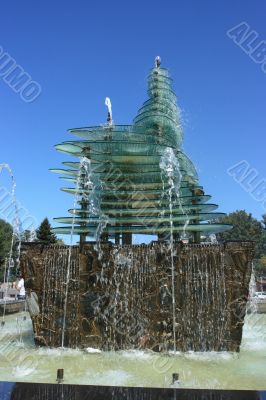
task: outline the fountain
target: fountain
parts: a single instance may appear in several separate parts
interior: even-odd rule
[[[36,344],[54,347],[86,348],[90,347],[105,350],[138,349],[150,349],[156,352],[197,351],[239,351],[240,347],[254,251],[254,242],[236,242],[218,243],[214,234],[232,228],[217,221],[224,213],[213,212],[218,206],[208,202],[210,198],[199,184],[197,173],[192,163],[182,150],[183,136],[179,113],[168,70],[161,67],[161,61],[157,56],[155,65],[148,78],[148,99],[140,109],[132,125],[115,125],[113,121],[110,98],[105,99],[108,110],[107,125],[71,129],[70,133],[78,136],[79,140],[67,141],[55,146],[58,151],[77,157],[79,161],[63,162],[65,169],[51,169],[73,185],[61,189],[75,196],[74,206],[69,210],[70,216],[55,218],[55,222],[67,225],[55,228],[53,232],[80,236],[80,244],[67,246],[44,246],[39,243],[23,243],[21,255],[21,268],[25,277],[29,303]],[[133,245],[133,235],[156,235],[157,239],[149,244]]]

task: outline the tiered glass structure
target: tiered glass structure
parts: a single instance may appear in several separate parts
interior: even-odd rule
[[[195,167],[182,150],[183,137],[179,109],[176,103],[176,96],[172,89],[172,82],[168,70],[160,67],[159,60],[148,76],[148,99],[140,109],[132,125],[113,125],[111,120],[106,125],[100,126],[70,129],[70,133],[79,136],[79,140],[64,142],[55,146],[58,151],[77,157],[79,160],[75,162],[64,162],[65,169],[52,169],[51,171],[64,174],[62,178],[72,183],[73,187],[63,187],[63,191],[76,195],[75,207],[69,210],[71,216],[55,218],[55,220],[68,226],[54,228],[55,233],[66,234],[79,234],[83,242],[88,237],[115,238],[118,244],[122,238],[124,244],[131,244],[132,234],[155,234],[160,239],[166,239],[171,233],[176,240],[184,233],[189,236],[191,241],[199,242],[201,234],[217,233],[232,228],[214,221],[225,214],[212,212],[219,206],[208,203],[211,197],[205,194],[198,182],[198,177]]]

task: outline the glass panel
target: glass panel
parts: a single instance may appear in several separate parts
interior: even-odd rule
[[[108,226],[108,232],[113,233],[118,232],[139,234],[143,233],[150,234],[164,233],[167,231],[166,227],[159,227],[135,226],[122,227]],[[186,232],[203,232],[208,234],[213,233],[222,232],[232,228],[232,225],[220,224],[197,224],[191,225],[189,224],[186,229]],[[74,234],[87,233],[95,233],[97,229],[97,225],[92,226],[78,226],[74,227],[73,232]],[[71,234],[71,227],[57,227],[52,229],[55,233],[66,234]],[[182,224],[178,226],[173,226],[173,232],[183,232],[184,228]]]
[[[159,223],[170,223],[169,216],[164,216],[158,215],[156,216],[141,216],[141,218],[137,217],[126,217],[128,218],[118,217],[114,218],[110,217],[108,219],[108,224],[116,224],[120,226],[128,224],[131,225],[147,225],[147,226],[155,224],[155,226]],[[171,219],[174,223],[177,222],[182,222],[183,224],[187,221],[197,221],[197,223],[200,221],[213,220],[224,216],[224,213],[217,213],[213,214],[200,214],[188,215],[182,214],[177,216],[173,214]],[[100,216],[94,217],[95,216],[82,217],[77,216],[73,217],[58,217],[53,219],[57,222],[62,223],[72,224],[74,219],[74,224],[81,224],[85,223],[88,225],[91,223],[99,224],[106,221],[106,219],[102,220]]]
[[[170,212],[169,207],[152,208],[154,207],[132,208],[104,208],[103,211],[105,213],[112,216],[135,215],[142,215],[146,216],[153,215],[158,215],[158,212],[164,215],[169,215]],[[176,207],[172,209],[172,213],[176,215],[176,214],[180,214],[189,213],[195,210],[200,213],[203,212],[207,213],[212,211],[218,208],[218,205],[212,204],[203,204],[201,205],[193,205],[180,207],[176,208]],[[90,212],[89,210],[75,209],[68,210],[70,214],[89,214]],[[210,215],[213,216],[213,214]]]

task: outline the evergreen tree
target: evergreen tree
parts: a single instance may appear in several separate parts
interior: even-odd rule
[[[52,232],[50,223],[49,222],[48,218],[45,218],[40,225],[36,232],[37,237],[37,241],[38,241],[46,245],[53,244],[55,244],[57,240],[57,239],[56,235]]]

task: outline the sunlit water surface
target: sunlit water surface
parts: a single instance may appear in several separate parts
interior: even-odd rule
[[[246,316],[241,350],[239,354],[223,352],[192,353],[161,354],[144,351],[98,352],[92,349],[82,350],[36,348],[34,344],[31,321],[27,313],[14,314],[6,317],[4,326],[0,328],[0,380],[14,381],[55,383],[57,369],[64,368],[64,383],[124,386],[170,387],[173,372],[179,373],[180,379],[178,387],[187,388],[253,389],[266,390],[266,314],[250,314]]]

